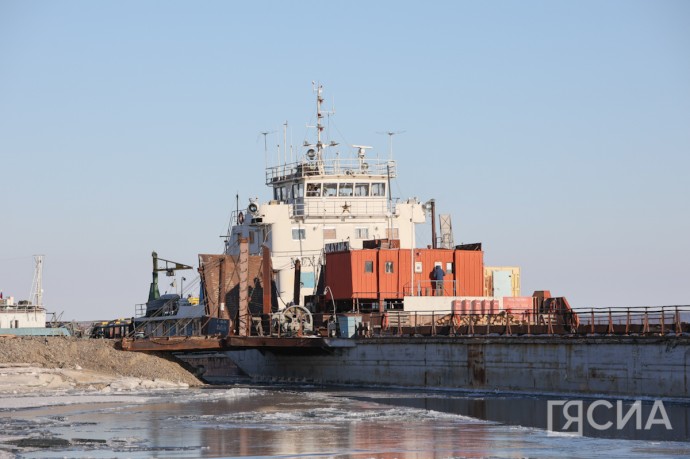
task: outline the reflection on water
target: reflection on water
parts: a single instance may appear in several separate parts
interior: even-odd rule
[[[148,393],[139,397],[124,396],[120,404],[110,396],[106,403],[79,403],[79,396],[72,397],[69,405],[57,398],[49,402],[54,406],[0,412],[0,438],[39,435],[81,440],[80,445],[51,451],[19,451],[20,457],[35,458],[62,457],[142,457],[179,458],[206,457],[398,458],[402,459],[466,457],[591,457],[595,453],[615,457],[690,456],[690,445],[679,442],[650,442],[638,437],[603,438],[577,437],[568,434],[552,435],[543,430],[546,425],[545,399],[471,394],[400,391],[340,390],[312,388],[276,388],[244,386],[181,391]],[[668,406],[669,418],[686,426],[687,405]],[[681,440],[689,438],[684,429]]]
[[[666,401],[655,408],[653,400],[617,400],[581,399],[574,398],[572,407],[567,409],[567,416],[579,419],[578,408],[581,412],[583,436],[591,437],[636,440],[669,441],[690,441],[690,404]],[[462,415],[509,425],[547,429],[549,410],[552,417],[551,430],[560,431],[568,422],[569,418],[564,415],[564,403],[572,401],[558,396],[546,397],[542,396],[485,394],[431,393],[410,395],[404,392],[388,393],[383,397],[372,395],[356,397],[361,400],[368,400],[395,405]],[[577,421],[573,421],[566,432],[576,433],[579,426]],[[547,406],[549,399],[556,403],[551,407]],[[586,418],[591,412],[591,422]],[[637,402],[640,408],[633,406]]]

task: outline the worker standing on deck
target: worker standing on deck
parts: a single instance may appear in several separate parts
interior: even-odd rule
[[[443,282],[445,274],[441,266],[437,264],[434,269],[433,274],[435,281],[436,292],[435,293],[436,296],[442,296],[444,291],[443,288]]]

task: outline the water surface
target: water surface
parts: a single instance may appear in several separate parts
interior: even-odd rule
[[[583,438],[567,433],[556,434],[546,431],[546,398],[537,396],[423,391],[318,388],[314,387],[277,387],[239,385],[211,388],[114,394],[68,393],[47,397],[16,396],[1,398],[0,440],[37,436],[66,438],[77,444],[65,447],[15,450],[16,458],[106,458],[119,457],[142,458],[220,458],[243,457],[268,458],[443,458],[466,457],[534,458],[607,456],[612,457],[689,457],[690,453],[686,424],[688,405],[666,404],[675,431],[640,432],[633,429],[621,432],[585,431]]]

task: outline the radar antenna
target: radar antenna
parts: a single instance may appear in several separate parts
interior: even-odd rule
[[[364,162],[366,154],[366,150],[368,149],[372,149],[374,147],[369,146],[357,145],[353,145],[351,146],[358,149],[357,156],[359,160],[360,171],[365,173],[368,169],[368,163]]]
[[[406,132],[406,130],[402,130],[400,131],[391,131],[377,132],[377,134],[388,135],[389,137],[389,160],[393,160],[393,136],[396,135],[401,134]]]
[[[276,132],[275,130],[271,131],[263,131],[258,134],[259,135],[263,135],[264,137],[264,141],[265,159],[266,169],[268,166],[268,162],[267,143],[267,135],[272,134]],[[258,137],[257,135],[257,139],[258,141]]]

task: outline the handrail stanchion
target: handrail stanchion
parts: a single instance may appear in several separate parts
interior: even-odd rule
[[[661,310],[660,324],[661,328],[661,333],[659,333],[663,336],[665,333],[664,314],[664,307],[662,307]]]
[[[683,334],[682,333],[682,328],[680,319],[680,315],[678,309],[678,307],[675,307],[675,330],[677,335]]]
[[[506,332],[507,336],[511,336],[512,335],[511,331],[511,327],[510,323],[509,314],[507,313],[505,314],[506,324]]]
[[[628,335],[630,334],[630,325],[631,321],[630,308],[627,308],[626,326],[625,330],[625,334]]]
[[[646,306],[643,318],[643,333],[649,333],[649,326],[648,313],[648,309]]]
[[[432,336],[435,336],[436,334],[436,328],[435,313],[436,312],[432,311],[432,323],[431,332]]]
[[[471,336],[475,335],[474,334],[474,322],[473,313],[470,313],[468,317],[469,321],[468,322],[468,334]]]
[[[608,315],[608,323],[607,334],[610,335],[614,334],[613,322],[612,317],[612,313],[611,308],[609,308]]]
[[[591,334],[595,334],[595,317],[593,307],[591,310],[590,327],[591,325]]]
[[[549,335],[553,335],[553,328],[551,312],[549,309],[547,318],[548,320],[548,328],[547,326],[548,333]]]

